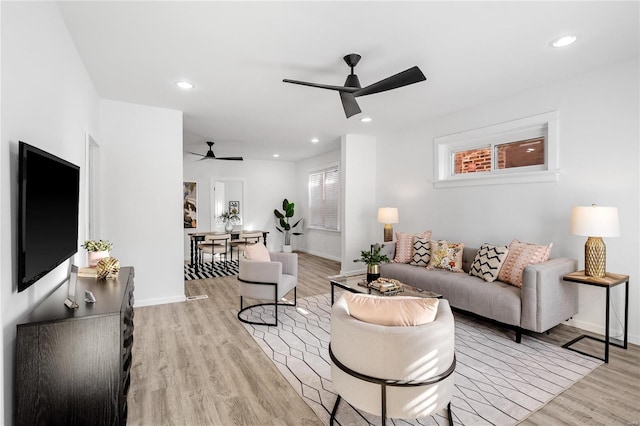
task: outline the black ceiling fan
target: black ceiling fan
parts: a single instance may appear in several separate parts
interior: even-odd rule
[[[426,78],[419,68],[415,66],[392,76],[379,81],[363,88],[361,86],[358,77],[354,72],[354,68],[362,57],[358,54],[352,53],[343,57],[344,60],[351,69],[351,73],[347,77],[344,86],[339,86],[320,84],[294,80],[284,79],[283,82],[338,91],[339,93],[346,116],[348,118],[361,112],[356,100],[356,97],[378,93],[398,88],[426,80]]]
[[[243,161],[243,157],[216,157],[214,153],[213,152],[212,147],[214,144],[214,142],[208,141],[206,143],[209,147],[209,148],[208,152],[204,155],[192,152],[187,151],[188,153],[200,156],[203,157],[198,161],[201,161],[207,159],[224,160]]]

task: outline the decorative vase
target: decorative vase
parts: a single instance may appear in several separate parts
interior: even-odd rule
[[[226,222],[225,225],[225,231],[227,232],[231,232],[233,229],[233,224],[230,222]]]
[[[291,253],[292,251],[292,246],[290,245],[283,245],[283,252],[286,253]]]
[[[109,257],[109,251],[88,251],[87,254],[89,267],[96,267],[99,260],[103,258]]]
[[[372,265],[374,264],[371,264],[367,265],[367,283],[369,283],[376,280],[380,277],[380,265],[378,264]]]

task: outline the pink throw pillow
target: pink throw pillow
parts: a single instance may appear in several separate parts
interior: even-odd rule
[[[394,263],[409,263],[413,258],[413,251],[414,237],[426,238],[428,241],[431,237],[432,232],[433,231],[429,230],[422,233],[414,234],[400,232],[396,232],[396,240],[395,256],[393,260]]]
[[[267,249],[263,244],[259,243],[246,246],[244,251],[246,259],[256,261],[267,262],[271,261],[269,253]]]
[[[404,296],[379,296],[364,294],[344,293],[344,297],[347,303],[350,316],[367,323],[385,326],[416,326],[432,322],[435,318],[438,309],[439,299],[435,298],[424,298]]]
[[[522,287],[522,277],[523,271],[526,266],[543,262],[549,259],[552,243],[547,246],[528,243],[524,243],[514,239],[509,246],[507,257],[500,269],[498,280],[518,287]]]

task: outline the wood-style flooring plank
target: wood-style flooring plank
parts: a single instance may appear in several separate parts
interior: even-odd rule
[[[185,281],[186,296],[205,295],[209,298],[180,303],[135,308],[135,323],[131,390],[129,394],[129,424],[145,426],[168,425],[292,425],[315,426],[323,424],[263,352],[236,317],[239,306],[235,277]],[[631,344],[628,350],[611,346],[609,364],[602,365],[521,423],[528,426],[567,425],[640,425],[640,348]],[[340,263],[300,252],[298,298],[327,293],[331,290],[326,276],[339,274]],[[561,345],[584,332],[561,324],[546,334],[529,333],[540,340]],[[586,340],[584,347],[595,354],[603,353],[603,345]]]

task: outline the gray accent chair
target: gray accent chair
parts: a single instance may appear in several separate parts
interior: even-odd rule
[[[350,315],[346,301],[343,295],[333,305],[331,315],[331,342],[329,350],[332,361],[331,376],[333,387],[338,396],[331,415],[330,426],[334,421],[342,398],[355,408],[382,417],[382,424],[386,425],[386,418],[414,419],[437,413],[446,408],[450,424],[452,424],[451,401],[454,389],[455,351],[455,334],[454,319],[448,300],[440,299],[435,321],[417,326],[383,326],[360,321]]]
[[[239,258],[238,288],[240,297],[240,310],[237,315],[239,320],[248,324],[277,326],[278,320],[278,306],[297,306],[298,258],[298,253],[270,253],[271,262],[265,262],[250,260],[243,257]],[[252,321],[241,317],[241,313],[258,306],[274,306],[274,322],[260,321]],[[269,302],[255,304],[244,307],[243,302],[244,297],[259,300],[269,300]],[[294,293],[293,303],[278,302],[292,289]]]

